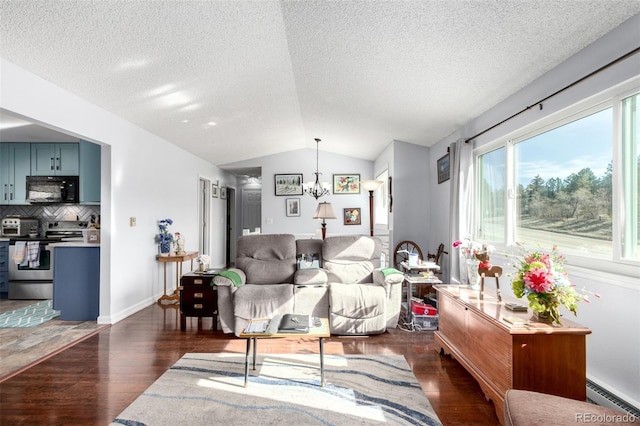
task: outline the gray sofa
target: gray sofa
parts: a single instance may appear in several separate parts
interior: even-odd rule
[[[221,327],[224,332],[239,335],[250,318],[269,318],[278,313],[298,313],[329,318],[331,334],[339,335],[363,335],[384,333],[388,328],[396,328],[400,313],[403,275],[389,268],[382,270],[380,266],[381,243],[378,238],[365,236],[341,236],[329,237],[325,240],[309,239],[297,239],[291,234],[257,234],[240,237],[237,243],[237,255],[234,267],[215,277],[214,282],[218,287],[218,309]],[[319,254],[319,269],[297,269],[297,258],[298,254]]]

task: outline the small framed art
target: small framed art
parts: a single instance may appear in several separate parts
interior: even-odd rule
[[[442,183],[450,178],[450,156],[448,152],[447,154],[437,160],[437,162],[438,184]]]
[[[220,198],[222,199],[226,199],[227,197],[227,188],[225,187],[221,187],[220,190]]]
[[[298,198],[288,198],[284,201],[286,201],[286,216],[289,217],[298,217],[301,215],[300,208],[300,199]]]
[[[218,198],[219,194],[219,186],[216,184],[212,184],[211,194],[213,198]]]
[[[303,174],[274,174],[275,194],[276,196],[280,196],[303,195]]]
[[[344,215],[343,213],[344,221],[344,225],[360,225],[361,223],[361,209],[359,208],[347,208],[349,209],[344,209]]]
[[[360,174],[333,174],[333,194],[360,194]]]

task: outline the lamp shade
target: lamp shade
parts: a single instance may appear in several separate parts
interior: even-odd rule
[[[383,183],[382,181],[374,180],[366,180],[361,182],[361,186],[367,191],[374,191]]]
[[[330,203],[326,202],[322,202],[318,204],[318,206],[313,217],[315,219],[336,219],[336,216],[334,212]]]

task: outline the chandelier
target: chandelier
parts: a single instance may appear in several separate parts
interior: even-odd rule
[[[321,139],[315,137],[316,145],[316,163],[315,182],[308,182],[305,186],[304,193],[308,194],[316,199],[316,200],[323,196],[330,194],[330,187],[329,183],[325,182],[320,182],[318,177],[322,174],[319,172],[318,161],[319,154],[318,153],[318,146]]]

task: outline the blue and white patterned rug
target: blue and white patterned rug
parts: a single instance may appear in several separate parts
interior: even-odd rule
[[[34,304],[1,314],[0,315],[0,328],[17,328],[34,327],[59,316],[60,312],[53,309],[52,304],[52,300],[45,300]]]
[[[204,425],[218,424],[247,426],[254,425],[442,425],[403,356],[395,355],[325,355],[325,369],[326,387],[320,388],[319,354],[258,354],[258,363],[254,372],[251,368],[248,387],[244,388],[244,355],[228,354],[188,353],[167,371],[114,420],[112,425],[173,425],[177,424]]]

